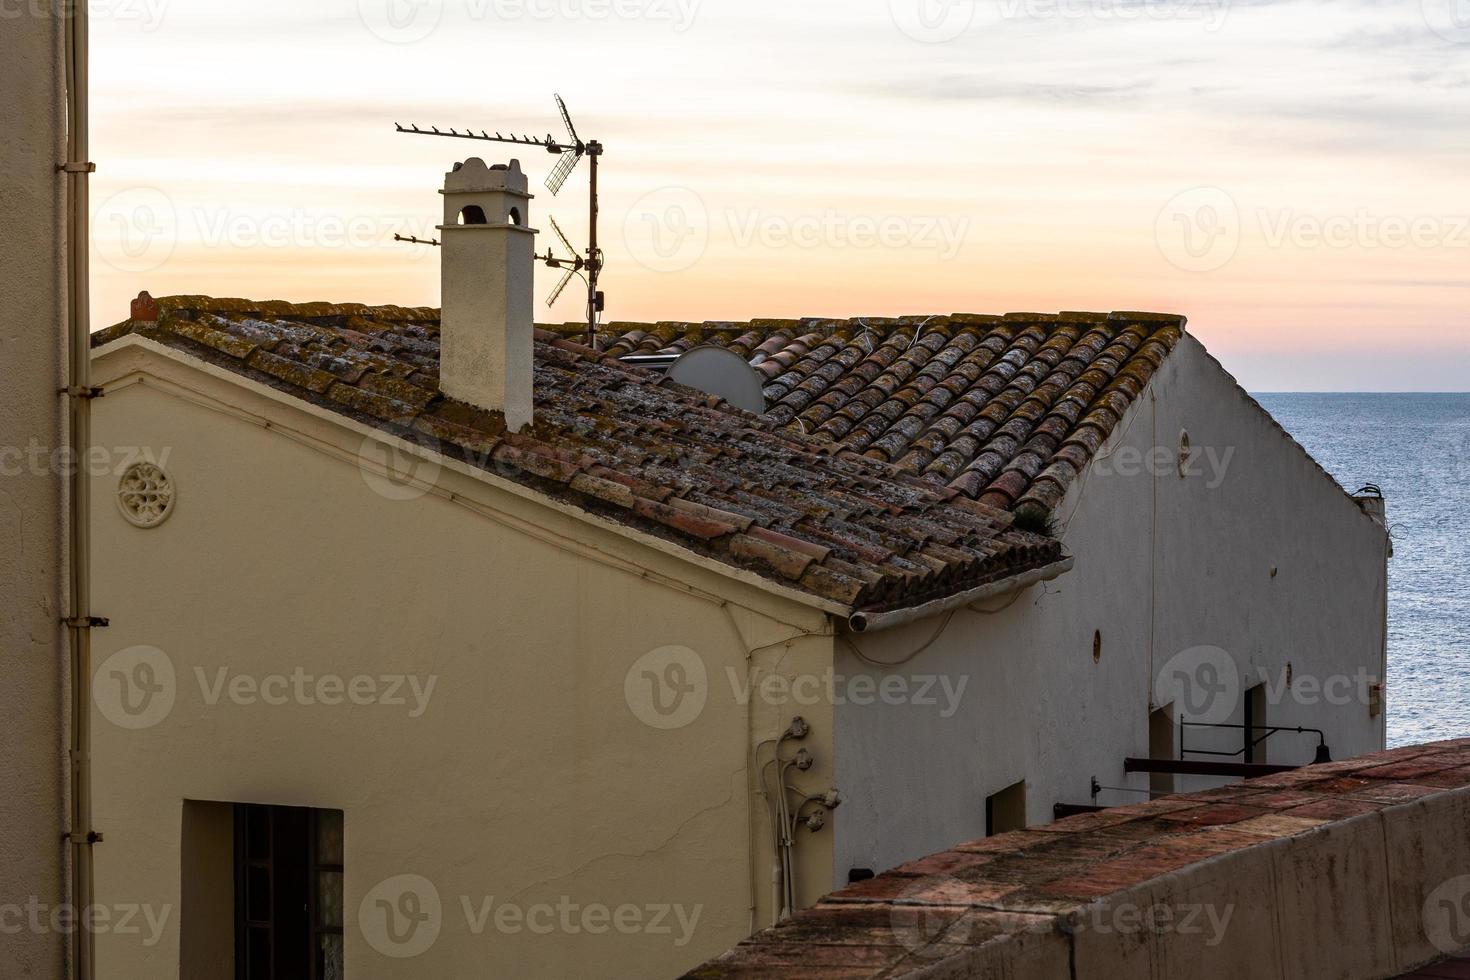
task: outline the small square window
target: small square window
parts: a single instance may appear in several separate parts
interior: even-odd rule
[[[1012,831],[1026,829],[1026,801],[1025,782],[1021,781],[988,797],[985,804],[986,836],[991,836]]]

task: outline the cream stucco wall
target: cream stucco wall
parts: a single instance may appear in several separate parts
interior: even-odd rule
[[[0,314],[0,360],[8,376],[0,403],[0,664],[0,709],[6,745],[0,801],[0,903],[22,905],[32,900],[53,909],[64,902],[64,868],[59,836],[64,829],[63,674],[66,656],[61,634],[63,490],[61,471],[50,465],[51,454],[62,445],[62,405],[56,391],[63,386],[64,280],[63,184],[54,167],[64,158],[63,73],[60,20],[27,7],[5,21],[0,44],[0,229],[0,267],[6,271]],[[0,937],[0,962],[7,977],[60,977],[65,936],[47,927],[12,929],[17,920],[8,916]]]
[[[96,855],[99,901],[151,905],[161,932],[100,937],[99,977],[178,976],[182,817],[185,800],[250,802],[336,808],[345,811],[347,968],[350,976],[661,976],[692,966],[749,934],[753,888],[758,926],[770,922],[770,831],[747,762],[752,741],[774,736],[790,720],[791,704],[738,696],[751,664],[816,675],[831,656],[824,614],[694,566],[451,468],[424,474],[434,491],[412,500],[390,499],[364,477],[359,434],[261,389],[254,391],[133,346],[96,359],[97,376],[109,389],[95,417],[98,441],[142,447],[177,481],[177,509],[157,528],[134,528],[112,504],[116,477],[97,480],[95,602],[112,613],[112,626],[99,641],[95,749],[96,812],[108,842]],[[671,645],[689,649],[707,674],[707,702],[682,727],[662,729],[641,721],[624,686],[642,656]],[[409,959],[382,955],[359,926],[359,909],[382,918],[378,898],[397,903],[406,874],[431,883],[440,905],[438,939]],[[421,713],[406,683],[407,705],[300,703],[291,688],[270,686],[298,671],[344,678],[406,675],[431,692]],[[133,680],[138,646],[160,650],[173,674],[171,709],[142,728],[119,727],[116,693]],[[831,831],[807,835],[799,848],[805,902],[827,890]],[[831,708],[803,705],[817,764],[797,782],[831,784]],[[231,695],[229,684],[253,682],[280,704]],[[496,921],[503,904],[533,919]]]
[[[1025,779],[1029,821],[1049,822],[1054,803],[1089,804],[1092,776],[1105,787],[1148,788],[1147,776],[1124,774],[1124,757],[1149,755],[1149,718],[1157,677],[1181,671],[1227,687],[1192,718],[1243,724],[1243,691],[1268,677],[1267,724],[1323,728],[1335,759],[1383,747],[1383,716],[1372,717],[1357,677],[1382,678],[1386,535],[1243,393],[1192,337],[1185,337],[1114,434],[1085,482],[1079,481],[1059,510],[1075,569],[1053,583],[1031,588],[998,613],[959,612],[929,649],[894,671],[874,670],[840,647],[839,672],[907,677],[910,691],[932,678],[965,692],[951,716],[928,704],[844,704],[837,707],[837,780],[850,797],[838,820],[833,884],[841,884],[852,866],[879,870],[984,834],[985,797]],[[855,640],[868,658],[897,662],[922,645],[943,625],[942,618]],[[1269,740],[1269,762],[1310,763],[1315,739],[1282,733]],[[1238,748],[1241,735],[1190,730],[1189,747]],[[1189,431],[1196,473],[1177,475],[1180,431]],[[1145,794],[1104,791],[1097,802],[1112,805],[1145,799]],[[1197,788],[1212,781],[1180,777],[1177,789]],[[1144,461],[1156,445],[1162,451],[1151,471]],[[1293,687],[1281,688],[1289,662]]]

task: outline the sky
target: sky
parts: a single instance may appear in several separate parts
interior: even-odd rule
[[[588,225],[585,163],[557,196],[540,185],[556,158],[540,149],[397,134],[394,123],[563,135],[552,93],[564,96],[581,137],[599,140],[606,320],[686,320],[1066,310],[1144,310],[1186,314],[1190,328],[1249,390],[1470,390],[1470,0],[511,0],[92,0],[93,327],[124,320],[137,292],[438,306],[437,250],[393,242],[394,233],[433,237],[444,171],[466,156],[522,161],[537,195],[529,208],[540,251],[556,243],[549,216],[583,249]],[[538,320],[578,320],[584,299],[570,288]],[[538,305],[560,275],[538,269]]]

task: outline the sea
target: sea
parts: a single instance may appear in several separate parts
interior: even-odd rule
[[[1254,397],[1350,492],[1372,483],[1385,495],[1395,557],[1389,562],[1389,636],[1387,698],[1387,733],[1390,746],[1470,736],[1470,393],[1254,393]]]

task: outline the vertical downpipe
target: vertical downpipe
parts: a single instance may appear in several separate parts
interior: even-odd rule
[[[84,461],[90,443],[89,204],[88,55],[87,5],[84,0],[62,0],[57,8],[65,19],[67,135],[67,160],[63,166],[67,189],[67,294],[69,442],[77,464],[72,466],[69,481],[68,576],[70,596],[68,626],[70,658],[70,733],[71,821],[67,836],[71,862],[71,903],[81,916],[94,901],[92,804],[90,769],[91,608],[90,599],[90,488]],[[81,927],[74,932],[71,976],[76,980],[93,980],[95,973],[94,934]]]

